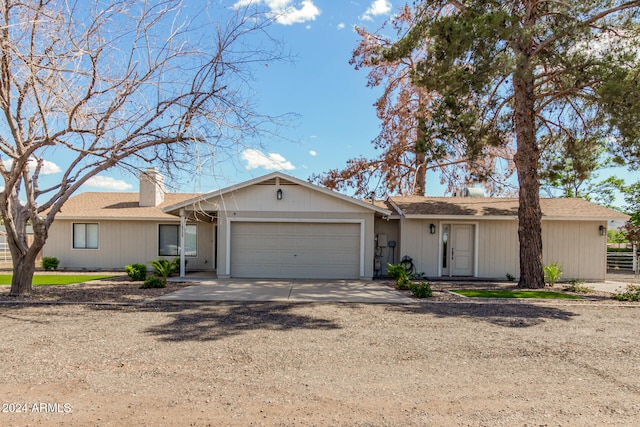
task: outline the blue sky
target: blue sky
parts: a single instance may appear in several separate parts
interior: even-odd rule
[[[295,117],[290,126],[280,129],[279,136],[259,141],[246,141],[246,145],[222,153],[204,168],[202,173],[167,183],[170,191],[205,192],[224,187],[278,170],[302,179],[333,169],[344,167],[348,159],[361,155],[376,156],[371,141],[379,134],[380,126],[373,105],[382,89],[366,87],[367,70],[356,70],[348,63],[359,39],[354,30],[355,25],[375,31],[406,2],[383,0],[219,0],[220,4],[226,7],[252,2],[271,10],[277,22],[270,28],[271,36],[284,42],[284,49],[291,54],[291,60],[258,66],[254,71],[251,87],[255,95],[253,99],[259,112],[273,116],[292,113]],[[138,178],[117,169],[113,169],[92,180],[81,191],[138,191]],[[444,190],[436,175],[427,174],[427,195],[444,195]],[[51,174],[48,178],[55,180],[57,174],[56,158],[51,158],[48,164]],[[625,169],[620,173],[629,174]]]
[[[238,147],[237,151],[224,153],[214,165],[214,171],[196,179],[176,183],[172,190],[205,192],[259,176],[278,170],[302,179],[335,168],[342,168],[348,159],[360,155],[372,155],[372,141],[378,133],[380,124],[373,105],[381,91],[366,87],[367,70],[357,71],[348,63],[359,39],[353,26],[364,26],[372,31],[380,27],[401,4],[385,0],[357,0],[353,1],[315,0],[247,0],[259,3],[273,12],[278,19],[269,32],[277,39],[283,41],[285,50],[292,55],[290,60],[266,65],[255,70],[251,85],[255,93],[256,106],[260,113],[274,116],[293,112],[295,118],[288,127],[280,130],[280,135],[266,141],[247,141],[247,147]],[[83,191],[138,191],[137,178],[114,168],[83,187]],[[55,158],[51,158],[51,169],[55,171]],[[221,1],[232,6],[234,1]],[[238,5],[245,0],[235,0]]]

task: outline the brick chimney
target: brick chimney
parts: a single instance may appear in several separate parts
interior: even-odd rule
[[[158,172],[157,168],[148,168],[140,173],[139,204],[140,207],[150,207],[157,206],[163,203],[165,190],[164,185],[164,176]]]

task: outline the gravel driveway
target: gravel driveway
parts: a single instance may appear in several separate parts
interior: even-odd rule
[[[640,306],[612,303],[487,303],[439,301],[400,305],[313,303],[155,303],[139,306],[55,305],[0,305],[0,364],[1,426],[47,425],[82,426],[162,425],[189,426],[392,426],[637,425],[640,408]]]

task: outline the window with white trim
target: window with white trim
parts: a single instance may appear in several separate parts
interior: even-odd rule
[[[99,227],[98,223],[73,223],[73,249],[98,249],[99,243]]]
[[[159,224],[159,249],[158,254],[161,256],[179,256],[179,238],[180,226],[173,224]],[[197,257],[197,224],[187,224],[185,230],[185,257]]]

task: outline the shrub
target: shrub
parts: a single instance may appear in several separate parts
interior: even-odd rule
[[[144,284],[140,286],[141,289],[158,288],[162,288],[166,287],[166,283],[161,278],[154,276],[149,276],[144,282]]]
[[[585,281],[583,280],[573,279],[568,282],[570,284],[563,289],[568,292],[579,293],[588,293],[593,292],[593,288],[585,286],[584,285]]]
[[[396,286],[395,286],[397,290],[410,290],[413,284],[409,278],[405,276],[404,277],[400,277],[396,282]]]
[[[174,262],[176,261],[171,261],[164,259],[159,259],[151,262],[154,268],[155,275],[162,279],[163,283],[166,284],[166,279],[174,272],[179,268],[179,265]]]
[[[422,298],[431,297],[433,294],[430,283],[428,282],[421,282],[417,284],[412,283],[410,289],[414,296],[418,298]]]
[[[640,301],[640,285],[636,285],[628,284],[625,291],[617,294],[614,298],[619,301],[633,301],[637,302]]]
[[[398,263],[399,264],[392,264],[388,263],[387,273],[392,279],[396,280],[396,282],[403,278],[408,278],[408,274],[405,268],[402,264]]]
[[[544,271],[544,277],[545,281],[549,286],[553,286],[561,279],[563,271],[562,270],[562,266],[554,262],[547,265],[543,267]]]
[[[48,271],[57,270],[59,265],[59,260],[55,257],[43,257],[41,262],[42,268],[46,271]]]
[[[507,280],[511,282],[513,282],[515,280],[515,276],[510,273],[507,273],[506,276]]]
[[[127,274],[132,281],[145,281],[147,274],[147,270],[146,265],[140,264],[133,264],[125,266],[125,270]]]

